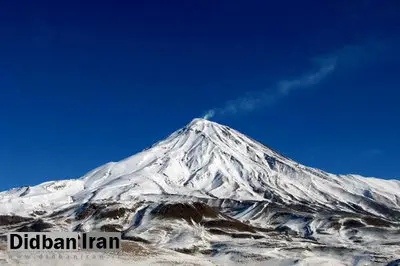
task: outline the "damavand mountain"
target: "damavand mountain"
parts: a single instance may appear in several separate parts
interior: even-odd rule
[[[355,175],[338,175],[302,165],[233,129],[204,119],[194,119],[190,123],[149,148],[119,162],[111,162],[97,168],[77,179],[47,182],[34,186],[15,188],[0,193],[0,229],[2,233],[13,231],[121,231],[124,240],[140,242],[147,245],[176,251],[217,262],[222,258],[234,263],[293,262],[310,261],[329,258],[346,263],[362,262],[373,265],[383,265],[400,258],[400,182],[396,180],[386,180]]]

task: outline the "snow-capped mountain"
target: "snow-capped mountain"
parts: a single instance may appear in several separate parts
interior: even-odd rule
[[[343,252],[336,252],[338,247],[346,246],[349,259],[362,254],[375,263],[388,261],[400,255],[399,251],[393,253],[393,245],[400,242],[400,182],[395,180],[385,180],[354,175],[336,175],[302,165],[233,129],[204,119],[194,119],[188,125],[147,149],[121,161],[108,163],[95,169],[78,179],[47,182],[36,186],[16,188],[0,193],[0,225],[4,230],[106,230],[121,231],[127,239],[137,240],[178,250],[184,248],[205,255],[208,251],[230,256],[232,260],[245,257],[261,259],[285,257],[307,257],[306,248],[314,255],[324,253],[322,248],[336,247],[328,252],[341,257]],[[275,245],[262,246],[266,239]],[[216,249],[215,244],[224,242],[224,246]],[[276,248],[281,248],[282,252],[277,255]],[[238,248],[245,245],[245,249]]]

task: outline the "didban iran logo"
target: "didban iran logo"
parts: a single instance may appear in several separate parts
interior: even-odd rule
[[[121,233],[115,232],[83,232],[85,233],[77,232],[11,232],[7,234],[7,241],[8,251],[41,251],[45,250],[50,251],[76,251],[80,250],[87,251],[97,251],[116,250],[120,249],[121,243]]]

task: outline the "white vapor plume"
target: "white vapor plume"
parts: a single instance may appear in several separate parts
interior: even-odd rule
[[[214,116],[215,115],[215,111],[212,109],[208,111],[207,112],[204,116],[203,118],[206,119],[208,119]]]
[[[248,112],[260,107],[272,104],[281,98],[287,96],[292,92],[299,89],[309,87],[317,84],[320,82],[336,69],[336,57],[329,57],[327,58],[319,58],[318,60],[319,68],[315,71],[293,79],[283,80],[278,82],[273,90],[265,90],[249,92],[245,95],[236,99],[228,101],[221,107],[208,110],[203,117],[205,120],[217,115],[235,114],[241,112]]]

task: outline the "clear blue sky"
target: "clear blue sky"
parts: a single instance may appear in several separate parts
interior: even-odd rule
[[[400,174],[400,103],[400,32],[400,1],[186,1],[7,1],[0,2],[0,84],[1,94],[0,117],[0,190],[23,185],[32,185],[49,180],[78,177],[95,167],[110,161],[117,161],[138,152],[211,109],[219,110],[211,120],[226,124],[276,149],[301,163],[335,173],[354,173],[385,178],[398,178]],[[328,62],[334,62],[330,70],[317,77]],[[232,101],[237,111],[222,112]],[[292,84],[288,93],[281,88],[285,81]],[[239,105],[243,99],[250,100],[250,107]]]

